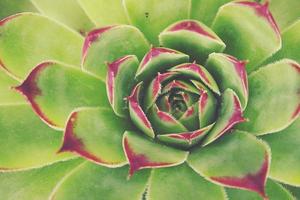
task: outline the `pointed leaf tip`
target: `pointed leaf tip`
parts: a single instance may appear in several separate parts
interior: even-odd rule
[[[33,109],[37,114],[39,116],[47,123],[52,126],[57,126],[57,124],[55,123],[44,114],[40,107],[34,99],[42,94],[42,92],[38,86],[36,80],[39,73],[39,72],[48,67],[56,63],[52,62],[44,62],[40,64],[35,68],[34,68],[22,84],[14,88],[15,89],[19,92],[24,95],[31,104]]]

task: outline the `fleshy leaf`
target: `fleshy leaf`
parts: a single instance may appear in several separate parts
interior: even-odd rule
[[[158,135],[157,138],[164,143],[185,148],[188,148],[193,146],[199,143],[201,139],[203,139],[211,129],[212,128],[214,124],[212,124],[210,125],[205,127],[197,130],[188,132],[180,133],[168,134],[162,135]]]
[[[199,89],[200,93],[200,97],[198,103],[198,113],[200,128],[207,126],[215,121],[217,116],[217,105],[218,101],[217,100],[213,94],[209,89],[199,82],[195,81],[192,80],[192,81],[197,88]]]
[[[151,178],[149,184],[149,188],[147,196],[147,199],[152,200],[181,200],[194,199],[217,200],[223,200],[227,199],[223,188],[214,184],[209,182],[201,177],[188,166],[185,164],[179,166],[171,168],[154,169],[151,175]]]
[[[176,73],[172,72],[167,72],[162,74],[158,73],[158,74],[151,82],[147,88],[144,99],[144,107],[147,112],[151,106],[155,103],[158,97],[161,93],[161,88],[163,83],[173,77]]]
[[[13,170],[37,167],[50,164],[57,161],[73,158],[75,155],[68,153],[58,155],[57,152],[61,143],[62,133],[54,130],[50,128],[41,121],[32,111],[29,105],[25,104],[21,105],[0,105],[0,110],[0,170]]]
[[[300,170],[299,172],[300,164],[299,150],[300,140],[300,117],[291,125],[287,128],[277,133],[270,134],[268,135],[262,136],[262,139],[266,141],[269,145],[271,149],[272,153],[272,164],[270,170],[270,177],[281,182],[300,187]]]
[[[87,16],[77,1],[71,0],[31,0],[34,4],[37,9],[42,13],[47,16],[65,24],[83,35],[91,29],[92,29],[94,25]]]
[[[78,0],[79,3],[86,13],[90,18],[98,27],[110,25],[123,24],[128,24],[128,19],[123,5],[122,0],[108,0],[110,1],[104,0]]]
[[[138,172],[129,180],[127,179],[128,171],[128,167],[124,167],[120,168],[112,169],[104,167],[91,163],[87,162],[74,171],[70,176],[65,178],[55,190],[50,198],[52,200],[61,200],[82,199],[95,200],[93,199],[105,198],[105,200],[128,200],[129,196],[131,200],[141,200],[144,190],[145,190],[149,175],[150,175],[149,170]]]
[[[159,168],[175,166],[183,163],[186,159],[188,152],[183,151],[169,147],[147,139],[143,137],[137,132],[130,132],[126,131],[124,135],[123,140],[123,147],[127,157],[130,167],[129,175],[131,176],[137,171],[141,169],[148,168]]]
[[[153,138],[154,138],[155,135],[151,124],[146,115],[142,109],[141,105],[140,107],[140,102],[139,100],[140,96],[140,92],[142,84],[141,82],[140,84],[136,85],[131,94],[128,98],[129,107],[129,111],[132,122],[141,130],[147,135]]]
[[[162,93],[167,93],[171,91],[173,89],[179,89],[179,90],[187,92],[197,94],[198,96],[199,92],[199,91],[193,84],[186,80],[176,80],[176,79],[170,82],[165,85],[162,91]],[[172,73],[171,71],[170,73]]]
[[[104,97],[105,91],[105,85],[101,80],[78,69],[58,63],[52,62],[45,62],[40,64],[35,68],[31,72],[23,83],[19,86],[15,88],[26,96],[35,112],[47,123],[52,126],[60,128],[64,127],[67,117],[75,108],[89,106],[95,107],[97,106],[110,107],[106,97]]]
[[[279,0],[274,0],[270,1],[270,9],[272,12],[276,21],[281,29],[282,30],[285,28],[289,25],[293,24],[294,21],[299,20],[299,10],[296,8],[300,8],[300,1],[296,0],[287,0],[283,1]]]
[[[12,78],[0,67],[0,105],[24,103],[24,98],[16,91],[12,88],[14,86],[18,84],[18,81],[17,81]]]
[[[246,61],[240,61],[233,57],[225,54],[215,53],[210,54],[205,66],[206,68],[215,79],[219,87],[221,92],[224,92],[228,87],[234,90],[238,96],[241,102],[243,108],[245,108],[247,104],[248,98],[248,84],[247,73],[245,68],[246,64]]]
[[[238,123],[245,122],[245,118],[241,115],[243,115],[241,104],[238,97],[233,90],[229,89],[226,89],[224,93],[222,95],[221,103],[218,115],[219,117],[216,122],[215,125],[211,131],[205,139],[203,145],[206,145],[212,142],[217,139],[223,135],[228,131],[235,125]]]
[[[188,62],[189,58],[189,56],[180,52],[171,49],[160,47],[152,47],[148,53],[146,54],[141,62],[136,75],[136,79],[141,80],[148,80],[152,78],[159,72],[163,72],[172,67],[182,63]]]
[[[213,78],[209,72],[202,66],[195,63],[186,63],[174,67],[169,70],[172,71],[180,73],[182,75],[184,75],[200,81],[204,83],[207,87],[217,94],[221,94],[220,93],[218,86]]]
[[[179,122],[183,124],[188,130],[192,131],[198,129],[200,127],[199,124],[199,117],[198,104],[196,103],[193,105],[188,107],[187,109],[179,119]]]
[[[105,80],[106,75],[107,71],[106,63],[115,61],[121,57],[128,55],[136,55],[140,61],[141,60],[150,47],[147,41],[141,32],[136,28],[132,26],[126,25],[116,25],[112,26],[108,26],[93,30],[94,31],[89,32],[85,40],[84,45],[82,51],[82,61],[83,69],[88,71],[100,77],[101,79]]]
[[[0,191],[2,199],[11,200],[35,200],[48,199],[53,190],[56,186],[58,182],[75,169],[79,167],[84,160],[78,159],[74,159],[68,161],[60,162],[40,168],[22,171],[18,171],[6,172],[7,173],[0,172]]]
[[[0,19],[2,19],[11,15],[22,12],[37,12],[36,8],[33,5],[29,0],[1,0],[0,5]]]
[[[228,3],[220,8],[212,26],[212,28],[221,39],[225,42],[226,46],[225,52],[236,57],[241,60],[249,59],[249,63],[247,66],[247,71],[250,72],[256,69],[259,64],[274,53],[281,48],[281,39],[279,30],[268,8],[268,2],[261,4],[257,2],[243,1],[238,1],[236,2]]]
[[[188,163],[194,170],[208,179],[214,182],[225,186],[255,191],[263,197],[266,197],[265,188],[265,184],[268,172],[270,161],[270,152],[267,145],[250,134],[242,132],[236,131],[228,135],[225,135],[222,139],[212,144],[202,148],[199,148],[194,151],[192,151],[188,159]]]
[[[233,0],[208,0],[210,1],[204,0],[191,0],[191,19],[195,19],[200,21],[208,26],[211,26],[216,14],[217,14],[218,10],[222,5],[231,1]]]
[[[261,68],[249,76],[249,100],[248,105],[245,111],[245,117],[250,120],[246,123],[242,124],[238,129],[244,130],[252,133],[256,135],[260,135],[279,131],[285,128],[289,125],[299,116],[300,110],[300,65],[294,61],[286,59]]]
[[[156,134],[160,134],[177,133],[184,132],[188,131],[187,128],[174,117],[170,114],[159,109],[155,103],[149,110],[149,112],[147,113],[153,127],[154,131]]]
[[[280,59],[287,58],[293,59],[299,63],[300,63],[300,52],[299,48],[300,44],[300,33],[299,35],[300,29],[300,19],[282,32],[282,48],[273,56],[269,59],[268,58],[267,62],[274,61],[276,61]]]
[[[269,178],[266,184],[266,193],[268,197],[268,199],[273,200],[296,200],[288,190],[283,186],[270,179]],[[240,200],[241,197],[243,197],[243,200],[263,200],[262,197],[257,194],[253,192],[244,190],[227,188],[226,191],[227,194],[230,200]]]
[[[11,16],[0,21],[0,66],[4,68],[9,72],[18,78],[21,79],[25,78],[28,73],[39,63],[45,60],[57,60],[66,63],[78,66],[80,65],[80,60],[81,48],[83,44],[83,39],[79,34],[56,22],[51,20],[48,18],[37,14],[29,13],[23,13]]]
[[[122,147],[122,139],[124,131],[130,129],[129,123],[124,119],[122,119],[116,116],[111,109],[103,108],[89,108],[85,109],[81,109],[72,113],[69,118],[66,126],[63,144],[59,152],[74,152],[85,158],[104,166],[113,167],[117,167],[126,164],[126,159]]]
[[[159,41],[162,46],[177,50],[187,54],[191,56],[191,61],[197,61],[197,63],[204,63],[210,53],[217,52],[221,52],[225,49],[225,45],[219,37],[209,28],[200,22],[195,20],[184,20],[175,23],[171,25],[162,32],[159,36]]]
[[[127,101],[124,99],[129,96],[133,87],[135,82],[133,78],[128,78],[134,74],[135,74],[139,64],[138,60],[136,56],[124,56],[111,63],[108,63],[108,70],[106,78],[106,89],[109,101],[115,113],[119,116],[124,117],[128,114],[128,110]]]
[[[159,33],[169,25],[177,21],[188,18],[190,6],[189,0],[183,0],[179,1],[175,0],[144,0],[142,4],[139,0],[124,0],[124,4],[127,10],[131,23],[140,29],[150,41],[153,45],[158,45],[158,37]]]

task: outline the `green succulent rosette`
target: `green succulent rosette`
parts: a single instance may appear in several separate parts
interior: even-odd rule
[[[215,200],[260,200],[291,200],[299,197],[300,177],[300,27],[299,0],[274,0],[270,2],[217,0],[143,0],[114,0],[110,1],[94,0],[30,0],[2,0],[0,6],[0,116],[0,199],[13,200],[71,200],[75,199],[136,200],[192,200],[196,199]]]

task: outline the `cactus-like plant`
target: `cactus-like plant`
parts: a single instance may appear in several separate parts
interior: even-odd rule
[[[0,199],[11,200],[91,200],[95,199],[116,200],[226,200],[271,199],[290,200],[296,198],[300,179],[300,26],[299,0],[273,0],[270,5],[275,17],[271,13],[268,1],[192,0],[109,0],[49,0],[13,1],[3,0],[0,7],[0,75]],[[287,184],[293,193],[286,189]]]

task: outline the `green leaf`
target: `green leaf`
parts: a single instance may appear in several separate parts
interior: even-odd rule
[[[166,146],[149,139],[143,137],[137,132],[130,131],[126,131],[123,138],[123,147],[127,157],[130,167],[129,175],[131,176],[137,171],[141,169],[148,168],[159,168],[170,167],[178,165],[184,162],[186,159],[188,152],[183,151]]]
[[[107,200],[128,200],[129,197],[132,200],[141,200],[145,189],[150,172],[149,170],[138,172],[132,177],[128,181],[127,177],[128,171],[128,167],[124,167],[120,168],[112,169],[104,167],[91,163],[86,163],[81,166],[70,176],[63,180],[53,193],[51,200],[63,200],[80,199],[97,200],[103,197]]]
[[[266,191],[267,197],[271,200],[296,200],[288,190],[286,189],[281,185],[270,179],[269,178],[266,184]],[[230,200],[240,200],[242,196],[243,198],[243,200],[263,200],[259,195],[253,192],[247,191],[246,190],[232,189],[229,188],[225,190]]]
[[[263,5],[257,2],[252,2],[243,1],[239,2],[235,2],[229,3],[221,7],[213,23],[212,28],[221,39],[225,42],[226,46],[225,52],[236,57],[241,60],[249,59],[249,63],[247,66],[247,71],[250,72],[256,69],[259,64],[274,53],[281,48],[281,37],[277,26],[268,9],[268,2]]]
[[[299,63],[300,63],[300,48],[299,50],[300,42],[300,20],[299,20],[293,24],[283,31],[282,36],[282,47],[276,54],[266,61],[267,62],[275,61],[284,58],[288,58],[293,59]]]
[[[45,15],[58,21],[65,24],[83,35],[91,29],[92,29],[94,25],[87,16],[83,10],[80,6],[77,1],[71,0],[31,0],[39,11]]]
[[[223,135],[227,133],[231,128],[237,124],[245,121],[244,117],[243,116],[241,104],[238,97],[233,90],[229,89],[226,89],[222,95],[221,98],[221,102],[218,115],[218,119],[216,121],[214,126],[210,132],[209,132],[202,145],[206,145],[216,140]]]
[[[211,129],[212,128],[214,124],[212,124],[210,125],[205,127],[194,131],[179,133],[175,133],[160,135],[157,136],[157,139],[167,144],[174,145],[172,146],[179,147],[183,147],[181,148],[187,149],[196,145],[204,138]]]
[[[156,76],[158,72],[163,72],[174,66],[187,62],[188,62],[189,58],[189,56],[180,52],[176,51],[175,50],[161,47],[152,47],[148,53],[146,54],[141,62],[137,72],[136,75],[136,79],[140,81],[145,81],[150,80]]]
[[[189,167],[185,164],[179,166],[171,168],[154,169],[151,174],[151,178],[149,184],[149,188],[147,194],[147,199],[152,200],[191,200],[195,199],[216,200],[223,200],[227,199],[223,188],[207,181],[196,173]]]
[[[110,25],[121,24],[128,24],[128,18],[127,18],[125,10],[123,6],[122,0],[108,0],[110,1],[104,0],[78,0],[79,3],[86,13],[90,18],[98,27]]]
[[[88,108],[84,109],[81,109],[72,113],[69,118],[66,126],[63,144],[59,152],[65,152],[67,151],[74,152],[85,158],[95,162],[102,165],[109,167],[117,167],[126,164],[126,158],[123,152],[122,143],[122,139],[124,131],[130,129],[130,125],[129,125],[127,120],[119,118],[115,115],[111,109],[101,108]]]
[[[274,0],[270,1],[270,9],[276,21],[281,29],[282,30],[297,20],[300,19],[299,11],[298,8],[300,8],[300,1],[296,0],[284,0],[286,1],[278,0]]]
[[[218,10],[222,5],[231,1],[233,0],[208,0],[210,1],[204,0],[190,0],[192,1],[191,8],[191,18],[200,21],[208,26],[211,26],[216,14],[217,14]]]
[[[105,91],[105,85],[101,80],[82,71],[76,68],[70,67],[60,63],[50,62],[46,62],[39,65],[32,71],[24,82],[19,86],[15,88],[26,96],[32,105],[35,112],[47,123],[52,126],[61,128],[64,127],[67,117],[75,108],[88,106],[93,107],[99,106],[102,107],[110,107],[106,97],[104,97]]]
[[[36,8],[33,5],[30,1],[31,0],[1,0],[0,5],[0,19],[2,19],[11,15],[22,12],[37,12]]]
[[[209,71],[216,81],[219,87],[221,92],[224,92],[228,87],[234,90],[238,96],[241,102],[243,108],[245,108],[247,104],[248,98],[248,82],[246,68],[245,70],[246,62],[244,61],[240,61],[233,57],[225,54],[218,53],[214,53],[209,55],[209,57],[205,65],[206,69]]]
[[[175,0],[144,0],[142,4],[139,0],[124,0],[124,4],[127,10],[128,16],[129,14],[130,21],[133,25],[137,27],[143,32],[153,45],[158,45],[158,37],[159,33],[169,25],[177,21],[188,18],[190,6],[190,0],[183,0],[179,1]]]
[[[0,106],[0,169],[6,170],[15,169],[30,168],[49,164],[61,160],[72,158],[74,155],[68,153],[60,154],[56,154],[60,146],[62,137],[63,137],[62,133],[54,130],[50,128],[41,121],[32,111],[29,105],[23,105],[12,105]]]
[[[300,164],[300,160],[299,156],[300,148],[299,150],[300,140],[300,117],[291,125],[287,128],[279,132],[268,135],[262,136],[262,139],[266,141],[269,145],[271,149],[272,153],[272,163],[270,171],[270,177],[285,183],[296,186],[300,186],[300,170],[299,172]]]
[[[162,46],[177,50],[185,53],[190,56],[191,61],[197,61],[197,63],[204,63],[210,53],[217,52],[221,52],[225,49],[225,45],[223,42],[211,29],[200,22],[195,20],[184,20],[175,23],[166,28],[159,36],[159,41]]]
[[[10,77],[0,66],[0,105],[11,104],[21,103],[25,103],[23,97],[15,91],[12,87],[18,84],[19,84],[19,82]]]
[[[57,183],[75,169],[79,167],[84,160],[78,159],[74,159],[68,161],[60,162],[41,168],[34,169],[23,171],[17,171],[2,173],[0,171],[0,191],[2,199],[11,200],[43,200],[48,199],[54,188],[56,187]]]
[[[0,22],[0,58],[2,67],[18,78],[23,79],[36,65],[45,60],[57,60],[66,63],[79,66],[80,62],[81,49],[83,44],[83,39],[79,34],[56,22],[46,17],[37,14],[29,13],[22,13],[6,18]]]
[[[158,108],[156,104],[154,104],[149,110],[149,111],[147,114],[151,123],[155,133],[158,135],[163,134],[176,133],[185,132],[189,130],[182,124],[182,123],[169,113],[163,111]]]
[[[300,197],[300,188],[299,187],[295,187],[288,185],[284,185],[285,188],[289,191],[290,191],[293,196],[297,199],[299,199]]]
[[[116,26],[108,26],[91,31],[87,36],[83,48],[82,57],[83,69],[88,71],[98,76],[105,81],[107,70],[106,62],[112,62],[121,57],[128,55],[136,55],[140,61],[141,60],[150,47],[147,41],[142,33],[136,28],[132,26],[126,25],[120,25]]]
[[[135,80],[129,77],[136,73],[139,64],[138,60],[136,56],[125,56],[111,63],[108,63],[108,70],[106,80],[106,88],[108,99],[116,115],[123,117],[126,117],[128,113],[128,102],[125,100],[130,94],[135,82]]]
[[[294,61],[286,59],[269,65],[253,73],[249,77],[249,100],[248,105],[245,111],[245,117],[250,120],[237,128],[248,131],[256,135],[260,135],[279,131],[285,128],[289,125],[296,119],[300,112],[300,98],[299,94],[300,86],[300,65]]]
[[[220,93],[218,86],[215,81],[214,79],[208,71],[202,66],[198,64],[194,63],[186,63],[184,64],[178,65],[170,69],[170,71],[176,72],[188,77],[189,78],[197,80],[202,82],[203,83],[210,89],[215,93],[219,95]]]
[[[256,139],[253,135],[237,131],[234,131],[233,133],[226,135],[220,140],[205,147],[192,151],[188,159],[188,164],[197,172],[206,178],[214,182],[225,186],[232,187],[254,191],[264,197],[265,197],[265,191],[264,187],[268,172],[270,161],[270,152],[268,146],[260,140]]]
[[[135,86],[131,94],[128,98],[129,109],[130,117],[135,126],[142,131],[147,135],[152,138],[156,137],[155,136],[152,126],[152,125],[149,120],[142,108],[140,104],[142,82]]]

